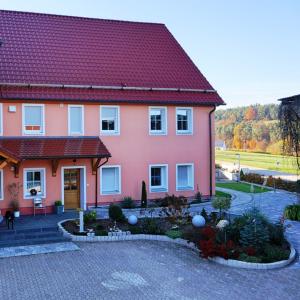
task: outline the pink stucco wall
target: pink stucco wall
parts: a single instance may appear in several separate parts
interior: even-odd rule
[[[121,182],[122,190],[120,195],[102,196],[98,190],[99,203],[106,203],[110,201],[117,201],[126,195],[140,200],[142,179],[147,183],[148,198],[162,197],[166,193],[149,193],[149,164],[168,164],[168,192],[188,196],[195,194],[198,185],[201,193],[205,195],[209,195],[209,131],[208,122],[210,107],[193,107],[193,135],[176,135],[175,112],[176,106],[167,106],[167,122],[168,134],[164,136],[149,136],[149,106],[143,105],[120,105],[120,135],[114,136],[101,136],[102,140],[112,154],[112,158],[108,161],[108,165],[121,165]],[[14,181],[18,181],[23,185],[23,167],[41,167],[46,168],[46,200],[48,205],[52,205],[54,201],[61,198],[61,167],[68,165],[82,165],[86,166],[87,179],[86,184],[87,198],[87,205],[93,205],[95,200],[95,175],[92,175],[90,160],[79,160],[75,163],[71,160],[62,160],[59,165],[56,177],[52,177],[50,161],[24,161],[21,166],[19,179],[14,178],[13,173],[8,166],[4,168],[4,200],[0,201],[0,208],[7,208],[9,201],[6,188],[7,184]],[[52,103],[45,103],[45,112],[46,136],[68,136],[68,104]],[[3,136],[22,136],[22,103],[3,103]],[[193,163],[195,175],[194,179],[195,191],[176,192],[176,167],[177,163]],[[100,135],[100,118],[99,114],[100,106],[95,104],[84,104],[85,135]],[[31,207],[33,203],[29,200],[20,199],[21,207]],[[16,105],[16,113],[8,113],[8,105]],[[19,196],[23,199],[23,190]]]

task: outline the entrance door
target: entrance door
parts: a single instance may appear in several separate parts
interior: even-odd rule
[[[64,205],[65,209],[75,209],[80,208],[80,169],[65,169],[64,172]]]

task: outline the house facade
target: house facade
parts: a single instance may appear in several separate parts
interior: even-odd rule
[[[214,121],[213,113],[217,105],[223,105],[223,101],[200,72],[163,24],[144,23],[93,19],[22,12],[0,11],[0,210],[10,209],[12,197],[9,187],[14,182],[19,188],[18,198],[22,214],[31,214],[33,210],[33,188],[45,202],[50,213],[56,200],[62,200],[66,209],[86,208],[121,200],[125,195],[139,201],[141,195],[142,180],[146,182],[148,199],[163,197],[166,193],[191,197],[198,191],[205,195],[214,194]]]

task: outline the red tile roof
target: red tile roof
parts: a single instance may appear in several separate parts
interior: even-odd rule
[[[197,68],[172,35],[164,24],[145,23],[109,20],[9,11],[0,11],[0,53],[1,57],[0,64],[0,83],[20,83],[78,85],[115,86],[162,88],[178,88],[208,90],[214,90],[210,84]],[[51,99],[51,94],[57,94],[63,100],[69,92],[72,98],[85,99],[102,99],[115,100],[119,99],[132,100],[136,99],[141,101],[151,99],[153,92],[131,93],[97,90],[97,92],[75,91],[59,90],[42,90],[44,97]],[[155,100],[168,101],[173,98],[197,103],[224,104],[217,92],[209,95],[198,92],[181,93],[177,92],[157,92],[154,96]],[[19,94],[28,93],[41,97],[40,93],[33,88],[24,88]],[[16,87],[14,94],[20,92]],[[0,97],[4,98],[5,94]]]
[[[10,155],[17,160],[40,159],[76,158],[94,158],[109,157],[111,156],[106,147],[98,137],[0,137],[0,150],[9,156]]]

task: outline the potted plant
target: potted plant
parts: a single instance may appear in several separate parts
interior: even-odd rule
[[[8,191],[10,195],[11,204],[10,205],[14,212],[14,215],[16,218],[20,216],[19,198],[20,183],[12,183],[8,185]]]
[[[15,219],[16,218],[20,217],[19,203],[18,200],[13,200],[12,202],[11,200],[11,205],[10,205],[13,210],[14,214]]]
[[[54,210],[56,214],[62,214],[64,211],[64,205],[63,205],[61,200],[57,200],[56,202],[55,200],[54,206]]]

